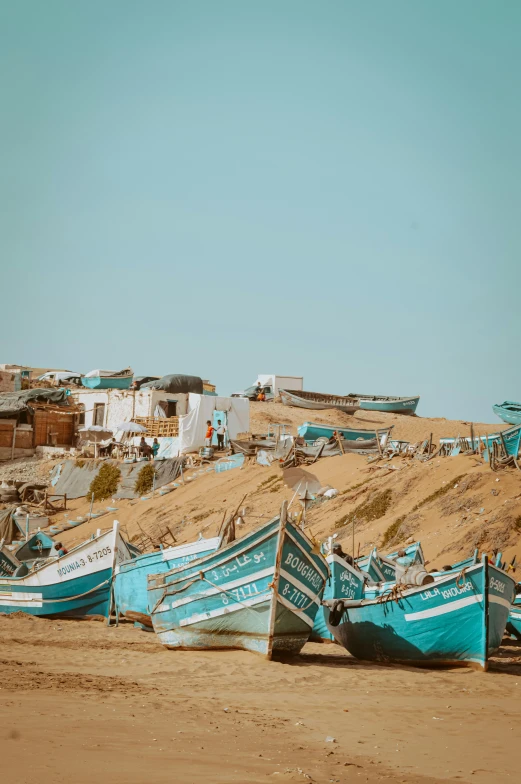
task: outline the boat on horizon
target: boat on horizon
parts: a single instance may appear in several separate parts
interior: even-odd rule
[[[289,406],[318,410],[334,409],[335,408],[349,414],[355,413],[360,408],[355,400],[346,396],[341,396],[297,390],[286,390],[280,389],[279,393],[283,404]]]
[[[354,393],[349,393],[348,397],[357,400],[360,410],[368,410],[386,413],[395,413],[405,415],[414,415],[421,396],[402,397],[398,396],[370,395]]]
[[[359,410],[369,410],[387,413],[414,414],[419,401],[419,396],[411,397],[380,396],[362,395],[351,393],[346,396],[342,396],[297,390],[280,389],[279,394],[284,405],[317,410],[337,409],[349,414],[352,414]]]
[[[22,562],[11,577],[2,576],[0,588],[0,613],[22,612],[38,616],[82,617],[95,615],[108,617],[111,604],[112,577],[116,564],[129,558],[130,553],[119,531],[119,524],[116,520],[111,530],[93,537],[72,549],[66,555],[49,557],[29,563]]]
[[[507,424],[516,425],[521,425],[521,403],[512,401],[506,401],[501,404],[495,404],[492,408],[494,413]]]
[[[111,371],[98,369],[91,371],[81,378],[82,385],[90,389],[129,389],[133,379],[133,370],[129,367],[120,371]]]
[[[152,622],[148,609],[147,578],[151,573],[159,574],[184,565],[218,549],[221,543],[221,537],[205,538],[201,536],[196,541],[152,552],[139,555],[117,565],[115,570],[114,587],[114,594],[116,614],[138,623],[147,628],[152,629]]]
[[[516,583],[507,573],[489,563],[485,554],[482,562],[436,578],[429,574],[430,583],[417,586],[390,584],[365,590],[362,599],[342,600],[340,584],[333,584],[333,598],[328,601],[326,624],[334,639],[358,659],[383,663],[395,663],[420,666],[466,666],[487,670],[489,657],[499,648],[508,621]]]
[[[179,568],[148,577],[149,607],[154,629],[163,645],[169,648],[197,650],[218,649],[242,649],[262,654],[268,657],[297,654],[309,639],[329,574],[327,563],[311,540],[287,518],[287,502],[283,503],[280,514],[254,531],[216,551]]]

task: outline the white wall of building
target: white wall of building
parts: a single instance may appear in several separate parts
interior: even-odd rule
[[[131,390],[84,390],[72,392],[72,396],[77,403],[85,405],[85,427],[91,426],[94,422],[94,412],[97,404],[105,405],[103,426],[114,431],[118,425],[124,422],[132,420],[136,417],[154,417],[156,407],[159,402],[177,401],[177,415],[182,416],[188,412],[188,394],[172,394],[159,390],[148,389],[135,391]]]

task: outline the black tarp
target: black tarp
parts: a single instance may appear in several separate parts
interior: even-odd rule
[[[162,390],[168,393],[188,393],[203,394],[203,382],[200,377],[176,374],[169,374],[157,380],[146,383],[141,386],[141,390],[148,388],[153,389]]]
[[[0,394],[0,417],[16,415],[31,408],[31,403],[50,403],[58,405],[67,405],[68,401],[68,396],[65,389],[54,389],[37,388],[16,392],[12,392]]]

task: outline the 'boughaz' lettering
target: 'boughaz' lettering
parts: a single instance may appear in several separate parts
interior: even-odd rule
[[[312,567],[304,562],[298,557],[290,553],[285,560],[285,565],[290,565],[308,582],[317,590],[319,590],[322,584],[322,578]]]

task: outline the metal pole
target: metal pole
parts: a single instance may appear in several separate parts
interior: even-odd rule
[[[28,541],[29,535],[29,512],[26,516],[26,530],[25,537],[26,541]]]

